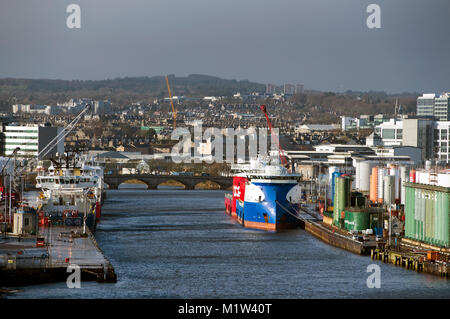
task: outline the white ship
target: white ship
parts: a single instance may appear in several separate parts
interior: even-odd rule
[[[46,169],[40,164],[37,168],[38,174],[36,178],[36,187],[42,190],[39,196],[38,203],[39,208],[50,220],[50,222],[59,224],[63,223],[68,226],[79,225],[85,219],[89,227],[95,227],[96,222],[100,219],[101,213],[101,206],[105,196],[103,168],[97,165],[92,161],[88,161],[86,157],[79,156],[78,154],[67,154],[58,160],[52,159],[52,165]]]

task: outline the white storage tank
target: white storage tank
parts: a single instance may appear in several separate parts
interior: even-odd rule
[[[427,171],[431,170],[431,166],[432,164],[430,160],[426,160],[425,163],[425,170]]]
[[[450,187],[450,173],[438,173],[437,176],[437,182],[438,186],[446,187]]]
[[[400,190],[401,188],[400,194],[401,204],[405,205],[406,189],[404,185],[405,182],[409,182],[409,167],[405,166],[400,166]]]
[[[389,176],[384,176],[384,196],[383,200],[386,205],[394,204],[395,202],[395,176],[391,175],[387,175]]]
[[[384,177],[386,174],[388,169],[380,167],[378,170],[378,202],[382,203],[383,202],[384,194],[384,190],[383,186],[384,182]]]
[[[370,178],[371,170],[374,165],[374,164],[368,161],[363,161],[359,163],[359,190],[364,191],[369,191],[370,189]]]
[[[360,188],[360,171],[361,161],[359,160],[354,159],[353,162],[353,163],[355,167],[355,189],[359,190]]]
[[[417,183],[424,184],[430,185],[430,173],[429,171],[425,171],[421,170],[416,172],[416,179]]]

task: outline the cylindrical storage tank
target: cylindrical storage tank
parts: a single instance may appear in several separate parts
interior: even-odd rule
[[[329,187],[327,190],[327,197],[329,200],[328,205],[331,206],[334,200],[334,189],[333,185],[334,185],[333,177],[333,173],[337,171],[337,167],[335,166],[330,166],[328,169],[328,183]]]
[[[411,169],[409,175],[409,181],[412,183],[416,183],[416,171],[415,169]]]
[[[421,183],[422,179],[422,171],[420,170],[416,170],[416,183]]]
[[[358,161],[354,160],[355,164],[354,163],[355,169],[355,189],[361,190],[360,189],[360,185],[361,177],[360,173],[361,161]]]
[[[399,166],[395,166],[391,168],[390,173],[391,176],[394,176],[395,179],[394,184],[394,199],[396,202],[397,204],[400,200],[400,171],[398,167]]]
[[[369,229],[370,227],[370,214],[366,212],[362,211],[360,212],[353,212],[353,216],[354,228],[356,230],[362,230]]]
[[[386,175],[387,169],[383,168],[379,168],[378,171],[378,188],[377,193],[378,197],[377,202],[382,204],[385,201],[383,200],[384,194],[384,189],[383,185],[384,181],[384,176]]]
[[[425,170],[428,171],[431,169],[431,162],[430,160],[426,160],[425,163]]]
[[[354,168],[354,174],[355,178],[354,183],[355,181],[355,185],[354,189],[359,189],[359,172],[361,159],[353,159],[352,161],[352,165]],[[345,173],[347,173],[346,171]]]
[[[365,192],[370,190],[370,181],[371,163],[368,161],[363,161],[359,163],[359,179],[358,176],[359,182],[359,190]]]
[[[344,183],[344,179],[340,177],[336,176],[333,177],[334,181],[334,191],[333,212],[333,224],[337,226],[339,223],[340,213],[343,207],[344,198],[343,197]]]
[[[400,169],[400,194],[401,204],[405,204],[406,193],[406,189],[405,188],[404,183],[409,181],[409,176],[408,167],[404,166],[401,166]]]
[[[330,166],[328,169],[328,174],[329,184],[330,186],[332,181],[333,175],[333,173],[339,170],[338,169],[336,166]]]
[[[443,187],[450,187],[450,173],[438,173],[437,176],[437,185]]]
[[[341,173],[336,171],[332,173],[331,190],[331,198],[332,200],[331,205],[334,206],[335,195],[336,191],[336,178],[343,174]]]
[[[373,167],[372,170],[371,180],[370,189],[369,198],[373,203],[377,202],[378,196],[377,197],[378,183],[378,167]]]
[[[345,219],[344,226],[345,224],[345,229],[349,230],[353,230],[354,229],[353,224],[354,226],[353,219],[353,212],[347,211],[345,211]]]
[[[429,185],[430,183],[430,172],[428,171],[417,171],[416,174],[416,181],[421,184],[424,184]]]
[[[339,220],[341,216],[341,213],[348,204],[349,203],[350,189],[350,185],[351,179],[347,177],[338,176],[340,177],[335,177],[335,191],[333,211],[333,221],[335,225],[339,225]]]
[[[390,205],[395,203],[395,176],[387,175],[389,176],[384,176],[384,181],[383,186],[384,194],[383,198],[384,202],[386,205]]]

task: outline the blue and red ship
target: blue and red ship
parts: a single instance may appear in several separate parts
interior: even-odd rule
[[[234,218],[245,227],[267,230],[278,230],[298,227],[299,223],[298,212],[302,195],[300,186],[298,182],[300,175],[288,173],[286,168],[280,165],[268,165],[258,159],[248,165],[240,165],[233,169],[238,171],[233,178],[233,193],[225,195],[225,202],[226,212]]]

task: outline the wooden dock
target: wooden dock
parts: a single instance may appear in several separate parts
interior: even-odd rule
[[[448,256],[446,256],[445,260],[427,260],[426,255],[417,252],[417,251],[401,248],[394,248],[379,249],[373,249],[371,252],[371,259],[378,260],[418,272],[428,273],[445,278],[450,278],[450,265],[448,262]]]

